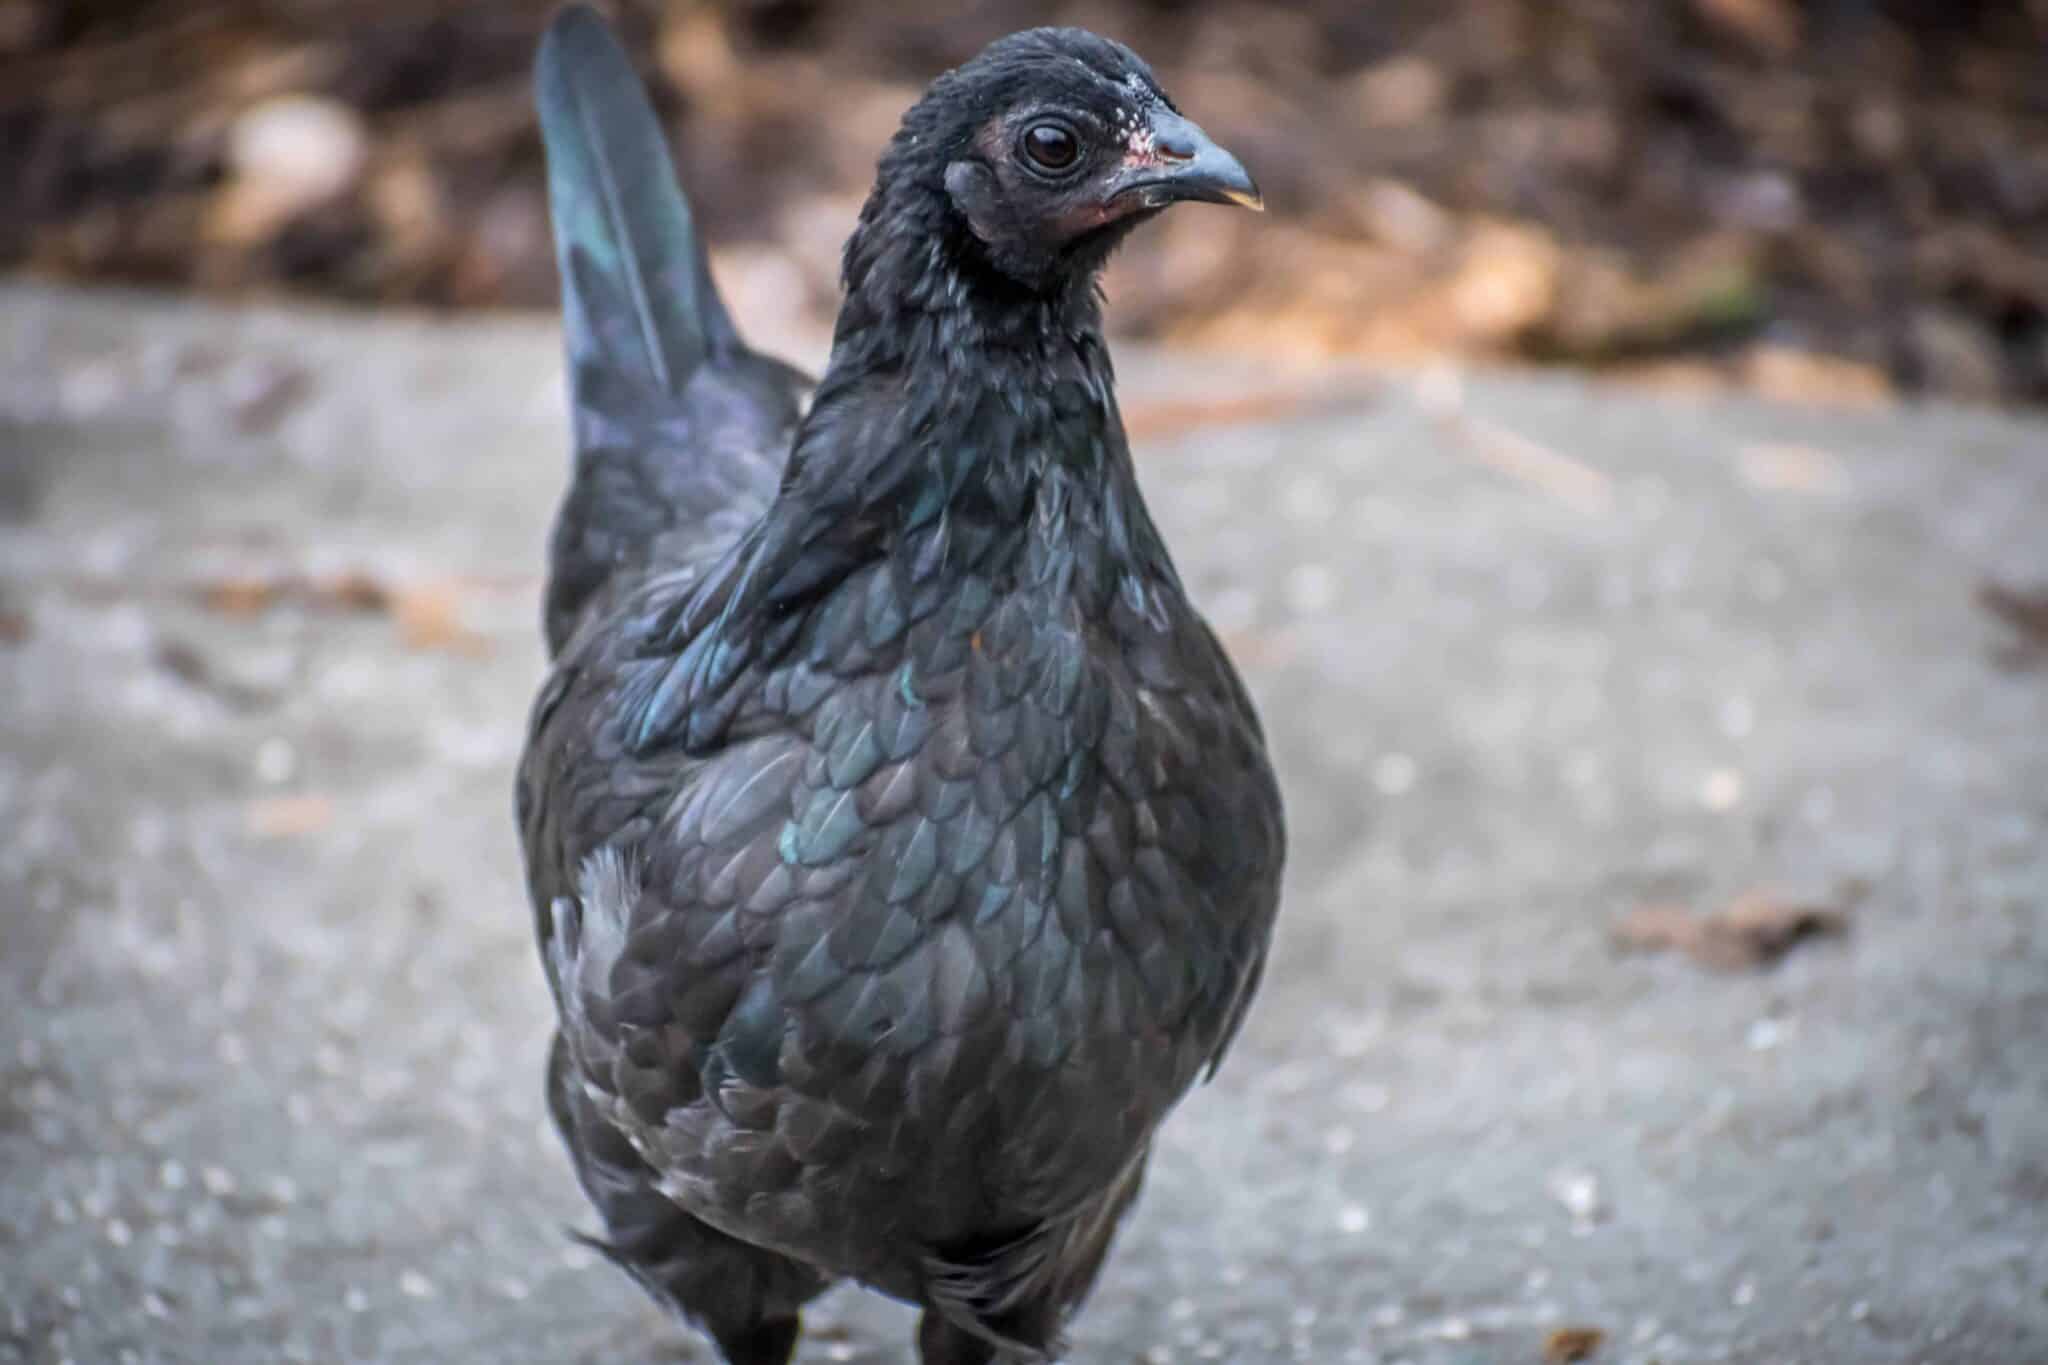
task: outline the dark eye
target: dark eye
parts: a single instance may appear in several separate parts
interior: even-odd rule
[[[1079,158],[1080,148],[1078,139],[1071,129],[1057,122],[1041,122],[1030,127],[1024,134],[1023,146],[1026,156],[1039,169],[1050,172],[1060,172],[1071,168]]]

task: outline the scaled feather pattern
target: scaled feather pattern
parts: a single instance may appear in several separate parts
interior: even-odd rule
[[[551,666],[532,713],[516,800],[541,953],[559,1019],[546,1075],[550,1110],[602,1225],[591,1241],[738,1365],[782,1365],[796,1346],[805,1302],[845,1278],[924,1307],[918,1343],[926,1365],[1050,1359],[1096,1276],[1169,1109],[1222,1059],[1256,987],[1274,922],[1285,839],[1279,795],[1248,693],[1188,598],[1137,487],[1102,336],[1096,272],[1129,231],[1175,201],[1258,202],[1248,174],[1176,109],[1134,53],[1077,29],[1015,34],[933,84],[890,145],[846,252],[844,301],[826,374],[817,382],[748,348],[719,298],[655,119],[625,54],[593,11],[570,6],[543,40],[537,79],[561,276],[576,455],[552,541],[543,619]]]

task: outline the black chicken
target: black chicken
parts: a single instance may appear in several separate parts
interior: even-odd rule
[[[1280,799],[1246,689],[1185,593],[1137,488],[1100,327],[1097,270],[1129,230],[1176,200],[1261,204],[1245,169],[1175,110],[1142,60],[1120,45],[1072,28],[1017,33],[935,82],[891,141],[844,257],[845,300],[821,383],[746,348],[718,297],[654,119],[626,58],[594,12],[568,8],[539,52],[538,89],[561,270],[577,457],[553,539],[544,621],[553,668],[533,708],[517,806],[543,958],[560,1019],[546,1080],[551,1111],[605,1227],[599,1246],[662,1302],[711,1334],[733,1365],[781,1365],[794,1350],[802,1304],[842,1277],[924,1306],[918,1344],[926,1365],[1046,1358],[1097,1274],[1164,1115],[1229,1046],[1258,980],[1274,919],[1284,842]]]

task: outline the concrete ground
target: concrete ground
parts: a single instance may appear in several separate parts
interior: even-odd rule
[[[1978,582],[2048,583],[2048,423],[1962,410],[1830,411],[1652,398],[1559,378],[1308,376],[1298,402],[1248,365],[1134,355],[1124,365],[1146,483],[1194,590],[1233,642],[1266,710],[1288,793],[1295,851],[1277,956],[1246,1039],[1166,1129],[1147,1195],[1076,1334],[1078,1361],[1538,1362],[1557,1327],[1599,1329],[1598,1361],[2048,1361],[2048,666],[1972,602]],[[509,781],[536,672],[536,567],[565,452],[555,341],[548,326],[233,312],[11,285],[0,292],[0,1361],[647,1362],[710,1357],[563,1234],[584,1214],[539,1102],[546,1008],[517,871]],[[1715,910],[1756,886],[1848,909],[1848,933],[1800,945],[1776,968],[1717,974],[1680,955],[1620,955],[1609,941],[1615,919],[1646,902]],[[803,1362],[905,1360],[908,1313],[850,1291],[814,1311]]]

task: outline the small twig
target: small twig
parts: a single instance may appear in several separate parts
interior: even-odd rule
[[[1240,426],[1281,418],[1312,414],[1349,403],[1353,400],[1315,389],[1292,388],[1256,392],[1217,399],[1163,400],[1131,404],[1123,413],[1127,435],[1134,441],[1160,441],[1211,428]]]
[[[1471,413],[1463,403],[1463,382],[1453,370],[1427,375],[1417,394],[1422,407],[1459,444],[1482,463],[1584,513],[1601,516],[1611,510],[1613,499],[1612,480],[1606,473],[1505,426]]]
[[[1605,473],[1519,433],[1482,418],[1466,415],[1457,419],[1453,428],[1480,461],[1582,512],[1598,516],[1612,509],[1612,480]]]

